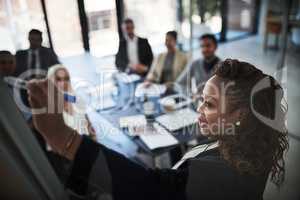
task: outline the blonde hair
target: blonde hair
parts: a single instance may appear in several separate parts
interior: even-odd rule
[[[61,64],[57,64],[52,66],[48,69],[47,78],[54,81],[55,77],[55,73],[59,70],[65,70],[69,75],[69,72],[67,68]]]

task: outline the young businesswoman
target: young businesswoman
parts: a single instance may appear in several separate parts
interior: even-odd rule
[[[79,133],[82,134],[89,135],[93,138],[95,139],[94,130],[90,127],[90,123],[87,118],[85,114],[85,111],[76,102],[72,103],[64,99],[63,108],[63,118],[66,125],[75,130]],[[71,91],[73,90],[71,86],[70,75],[67,69],[67,68],[60,64],[56,64],[49,68],[47,75],[48,80],[52,81],[60,90],[70,95]]]
[[[269,175],[272,182],[279,186],[283,182],[285,169],[283,157],[284,151],[288,148],[287,135],[285,124],[285,110],[282,106],[283,91],[279,84],[270,76],[266,75],[250,64],[236,60],[228,59],[220,63],[214,76],[207,81],[203,93],[203,99],[198,108],[201,133],[212,139],[210,144],[197,146],[189,152],[171,169],[146,169],[130,161],[123,156],[78,134],[63,124],[61,114],[46,114],[34,115],[34,122],[36,127],[50,144],[62,155],[75,162],[67,187],[81,195],[96,194],[92,191],[98,191],[103,199],[110,196],[114,199],[182,199],[262,199],[265,185]],[[45,107],[47,103],[47,94],[47,80],[29,83],[30,102],[33,108]]]

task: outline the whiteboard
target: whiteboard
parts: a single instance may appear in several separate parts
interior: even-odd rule
[[[0,127],[0,199],[34,199],[49,200],[68,199],[62,185],[59,181],[56,175],[31,131],[28,127],[20,112],[16,106],[7,86],[2,77],[0,77]]]

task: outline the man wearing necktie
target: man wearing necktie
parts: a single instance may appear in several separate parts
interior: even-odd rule
[[[43,40],[42,36],[42,32],[36,29],[32,29],[29,33],[29,35],[28,39],[30,44],[30,48],[25,50],[21,50],[17,51],[16,56],[16,65],[17,65],[16,69],[15,76],[20,76],[20,75],[28,70],[34,70],[31,72],[35,73],[25,77],[27,78],[25,79],[30,79],[33,77],[37,78],[44,77],[43,74],[46,75],[49,67],[51,66],[59,63],[57,56],[53,50],[49,48],[42,46],[42,42]],[[40,71],[38,70],[42,70],[42,74]]]
[[[24,50],[20,50],[16,52],[16,69],[13,75],[14,76],[24,80],[38,79],[46,77],[48,69],[51,66],[59,63],[57,56],[53,50],[49,48],[42,46],[42,42],[43,40],[42,36],[42,32],[36,29],[32,29],[29,33],[28,38],[30,46],[29,49]],[[29,107],[28,96],[26,90],[21,90],[20,93],[22,101],[25,106]]]
[[[36,59],[36,55],[37,51],[31,51],[31,66],[30,64],[31,68],[31,69],[35,69],[37,66]]]

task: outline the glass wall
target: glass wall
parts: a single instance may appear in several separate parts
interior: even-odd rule
[[[257,25],[255,17],[257,14],[259,5],[256,5],[257,1],[255,0],[183,0],[183,7],[184,19],[182,25],[182,32],[184,37],[183,44],[185,50],[190,48],[188,43],[191,34],[190,25],[192,25],[193,48],[198,47],[197,38],[205,33],[211,33],[215,34],[220,41],[224,41],[228,40],[233,39],[254,33]],[[190,8],[190,3],[193,5]],[[191,18],[189,17],[191,12]]]
[[[160,52],[165,50],[164,45],[165,37],[165,33],[171,30],[175,30],[176,26],[176,1],[172,0],[153,0],[149,1],[141,0],[124,0],[125,12],[125,16],[133,19],[135,23],[135,27],[137,35],[148,38],[149,42],[152,47],[154,52]]]
[[[221,5],[221,0],[204,0],[206,1],[202,1],[201,0],[202,4],[198,4],[198,12],[202,12],[201,11],[202,8],[204,12],[201,17],[203,18],[201,19],[204,24],[208,26],[212,33],[219,35],[221,33],[222,27]]]
[[[115,0],[95,1],[97,0],[84,0],[86,13],[89,23],[89,36],[90,50],[93,55],[98,57],[116,54],[118,49],[119,39],[117,27],[117,23],[116,10]]]
[[[228,20],[227,25],[228,29],[227,34],[227,39],[232,39],[243,36],[252,32],[254,28],[255,12],[255,0],[228,0]]]
[[[46,46],[49,46],[48,38],[45,24],[44,17],[41,5],[40,0],[0,0],[0,49],[3,50],[3,49],[11,51],[14,53],[16,50],[28,48],[29,47],[28,36],[28,31],[33,28],[41,30],[43,33],[44,42],[42,43]]]
[[[88,30],[83,29],[83,33],[89,32],[89,44],[90,50],[93,55],[98,57],[114,55],[117,52],[119,39],[117,20],[116,2],[120,2],[124,7],[124,17],[132,18],[135,22],[137,35],[148,38],[155,54],[165,50],[164,43],[166,31],[177,30],[179,34],[178,40],[184,50],[189,50],[191,45],[194,49],[198,47],[198,37],[207,32],[213,33],[220,39],[224,40],[239,37],[254,32],[256,24],[255,23],[256,10],[257,6],[255,0],[181,0],[182,4],[180,8],[183,12],[179,22],[177,14],[178,10],[179,0],[125,0],[121,1],[111,0],[99,1],[101,0],[83,0],[85,7],[85,11],[88,25],[84,24],[83,28],[88,27]],[[49,46],[47,30],[44,19],[44,15],[41,4],[41,0],[0,0],[0,49],[6,49],[14,52],[19,49],[28,48],[28,31],[33,28],[37,28],[43,32],[45,46]],[[45,0],[46,8],[51,36],[54,49],[59,56],[63,57],[77,55],[84,53],[82,30],[79,13],[78,1],[74,0]],[[82,23],[87,22],[82,19]],[[88,34],[83,34],[85,38]]]
[[[191,35],[192,37],[192,48],[196,48],[200,46],[199,45],[198,39],[202,34],[207,33],[212,33],[216,35],[219,40],[222,28],[221,4],[221,0],[183,0],[183,21],[181,26],[182,34],[183,50],[189,50],[190,46],[189,42]],[[190,26],[192,25],[192,30],[191,30]],[[192,35],[191,32],[192,31]]]
[[[78,8],[77,1],[71,0],[46,0],[46,5],[49,23],[53,44],[54,49],[58,55],[63,57],[77,55],[84,53],[83,43],[82,40],[81,27],[79,19],[79,13]]]

